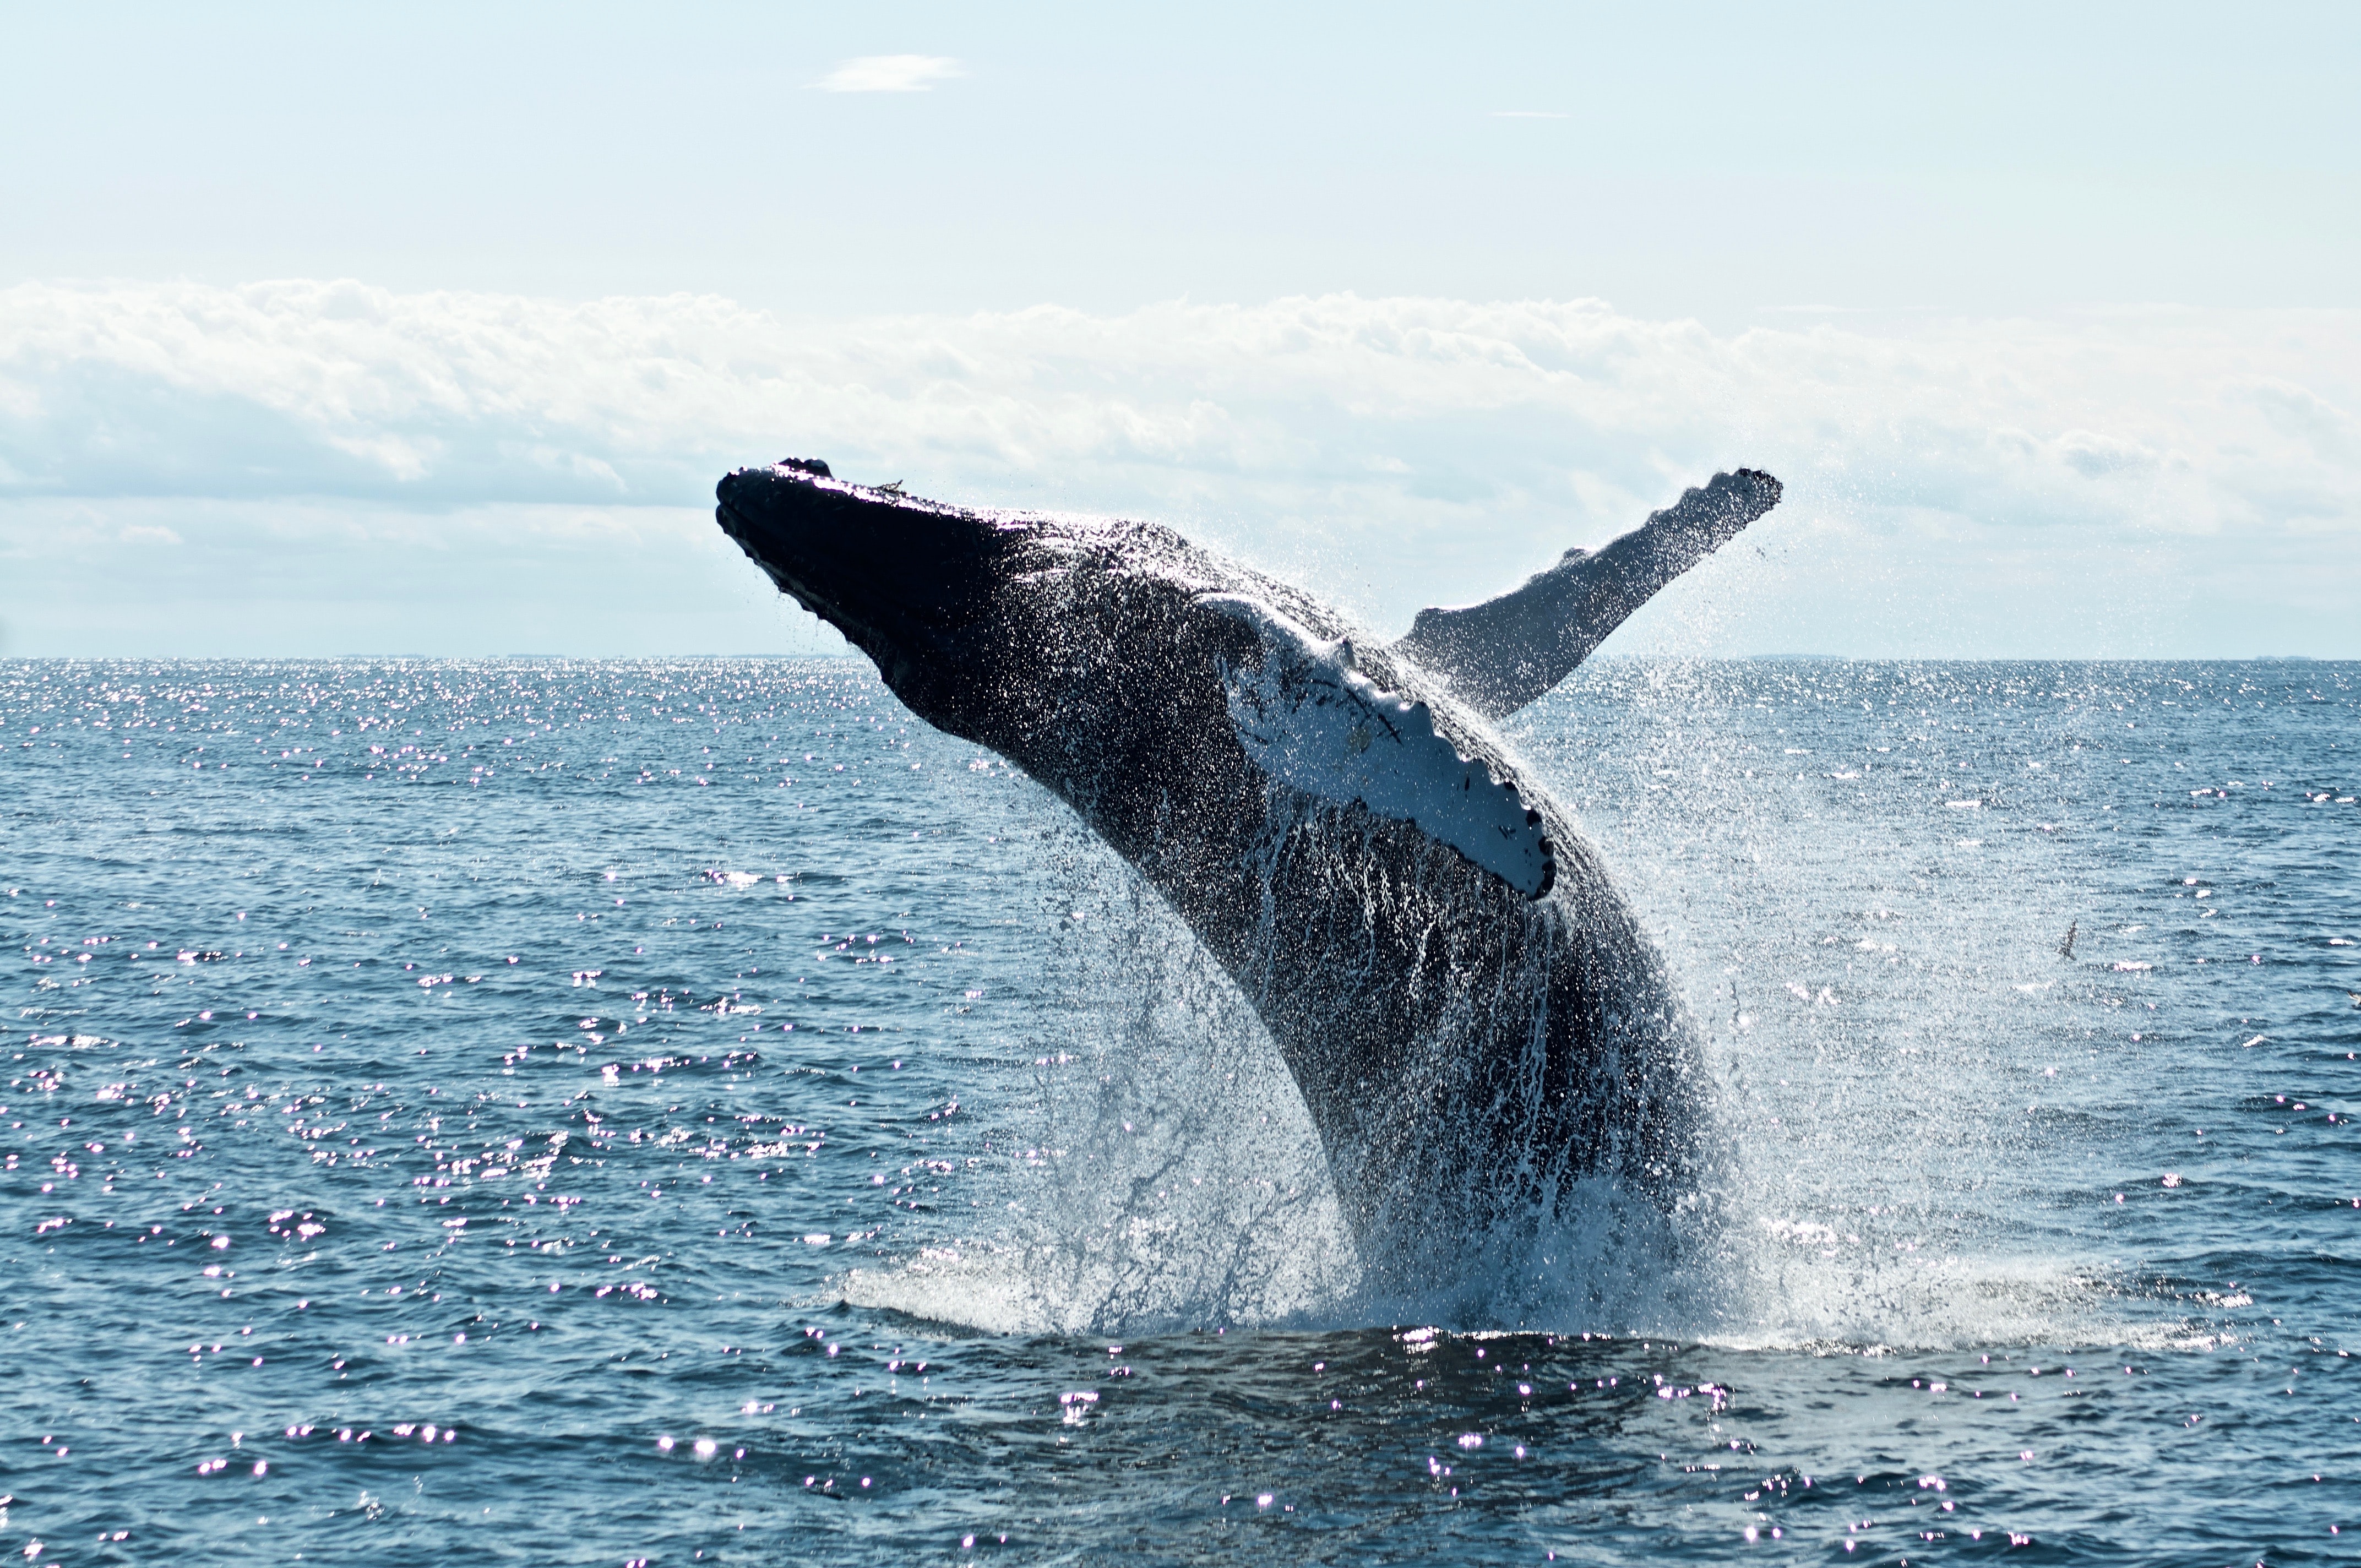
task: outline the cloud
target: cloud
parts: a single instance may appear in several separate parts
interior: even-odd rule
[[[1496,118],[1562,120],[1571,117],[1566,113],[1542,111],[1492,111],[1488,116]]]
[[[820,90],[837,93],[905,93],[931,91],[934,82],[957,78],[966,74],[957,59],[910,54],[858,57],[840,62],[829,75],[816,84]]]
[[[192,284],[24,285],[0,291],[0,578],[26,574],[88,516],[87,549],[123,553],[123,571],[191,571],[214,549],[254,549],[274,518],[309,541],[302,558],[333,571],[335,515],[379,519],[359,559],[390,559],[385,519],[495,518],[522,543],[502,565],[565,558],[575,592],[614,565],[605,535],[550,529],[547,508],[630,532],[634,516],[697,517],[727,467],[798,454],[950,499],[1154,515],[1340,597],[1378,625],[1400,625],[1418,606],[1490,594],[1576,544],[1600,543],[1721,466],[1765,466],[1789,482],[1787,504],[1622,636],[1622,645],[1731,650],[2188,652],[2191,646],[2331,652],[2361,576],[2361,313],[2115,310],[2034,320],[1820,320],[1730,333],[1622,314],[1605,303],[1308,297],[1252,305],[1161,304],[1115,316],[1050,307],[969,316],[797,321],[704,295],[575,302],[298,280],[222,288]],[[115,544],[129,528],[172,528],[183,548]],[[25,646],[49,609],[6,608]],[[661,554],[683,537],[671,526],[631,548]]]

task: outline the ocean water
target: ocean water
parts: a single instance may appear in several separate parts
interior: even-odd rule
[[[6,930],[0,1138],[0,1552],[30,1563],[295,1563],[1740,1562],[2346,1563],[2360,1558],[2361,1115],[2361,668],[2339,665],[1602,662],[1511,722],[1511,742],[1600,840],[1710,1036],[1723,1224],[1670,1239],[1604,1210],[1511,1264],[1470,1243],[1468,1273],[1410,1305],[1364,1293],[1302,1109],[1246,1007],[1153,900],[1038,784],[913,721],[859,662],[0,663],[0,923]]]

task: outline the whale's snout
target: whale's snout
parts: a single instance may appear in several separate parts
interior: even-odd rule
[[[792,457],[768,466],[740,469],[726,476],[717,487],[717,521],[782,590],[832,625],[874,660],[896,689],[928,675],[929,667],[959,662],[990,601],[981,591],[1009,539],[1009,531],[972,511],[905,495],[898,486],[861,486],[835,477],[825,461]]]

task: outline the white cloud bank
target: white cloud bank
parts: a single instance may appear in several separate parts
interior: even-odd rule
[[[2130,308],[2028,321],[1806,319],[1731,334],[1622,315],[1599,302],[1492,303],[1336,296],[1242,306],[1168,303],[1110,318],[1053,308],[966,317],[798,322],[702,296],[569,302],[298,281],[248,285],[25,285],[0,291],[0,554],[14,652],[271,651],[262,631],[208,632],[221,583],[244,583],[294,628],[327,601],[379,606],[421,650],[655,651],[792,645],[799,634],[700,519],[721,470],[791,454],[827,457],[842,473],[953,499],[1154,515],[1293,573],[1394,627],[1420,604],[1496,592],[1573,543],[1598,543],[1720,466],[1766,466],[1788,482],[1788,501],[1609,647],[1937,653],[2361,653],[2361,312],[2233,313]],[[383,566],[405,556],[445,568],[412,591]]]
[[[958,78],[965,73],[957,60],[946,57],[901,54],[854,58],[840,63],[830,74],[817,84],[821,90],[835,93],[907,93],[930,91],[935,82]]]

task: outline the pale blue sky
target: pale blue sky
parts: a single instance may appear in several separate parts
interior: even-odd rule
[[[0,608],[11,652],[711,651],[818,645],[705,538],[694,514],[719,466],[813,447],[951,494],[1152,512],[1318,578],[1380,621],[1403,620],[1435,583],[1471,594],[1624,526],[1713,467],[1775,458],[1803,477],[1761,572],[1683,611],[1668,645],[1722,651],[2361,653],[2361,428],[2352,350],[2361,302],[2361,6],[1309,7],[1093,6],[6,6],[0,86]],[[1378,411],[1356,389],[1392,372],[1342,348],[1260,386],[1253,366],[1311,316],[1352,337],[1339,295],[1434,303],[1466,365],[1508,355],[1531,372],[1514,384],[1454,373]],[[1564,324],[1498,323],[1484,302],[1587,300],[1627,323],[1554,367]],[[901,55],[938,62],[905,92],[827,91],[848,62]],[[248,284],[355,279],[365,292],[280,294],[256,317]],[[1179,331],[1138,313],[1180,302],[1245,312]],[[637,296],[628,355],[590,301]],[[441,551],[438,581],[407,584],[389,564]],[[2073,607],[2095,575],[2119,606],[2084,623]],[[625,582],[637,609],[574,613]],[[224,620],[222,583],[269,611]],[[1128,398],[1152,427],[1090,416]]]
[[[709,291],[787,313],[961,312],[1054,302],[1105,312],[1181,296],[1251,302],[1297,293],[1609,299],[1627,311],[1731,324],[1767,306],[1826,304],[2004,313],[2097,301],[2255,306],[2359,303],[2361,5],[2193,5],[1301,6],[1078,5],[11,5],[0,71],[0,142],[7,150],[6,270],[13,277],[356,278],[390,287],[566,295]],[[902,54],[953,58],[968,73],[922,93],[848,94],[808,90],[846,58]]]

